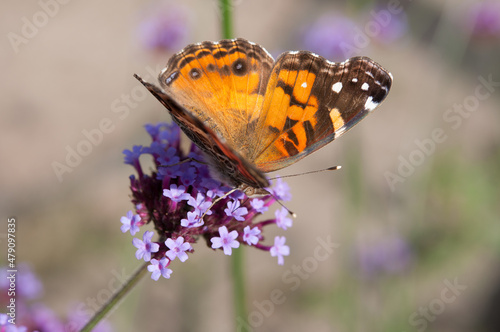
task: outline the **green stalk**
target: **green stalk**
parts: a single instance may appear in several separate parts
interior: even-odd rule
[[[79,332],[90,332],[109,312],[116,305],[121,301],[124,297],[138,282],[145,275],[147,271],[147,266],[151,263],[145,262],[130,278],[107,302],[103,306]]]
[[[230,39],[233,38],[233,31],[232,10],[232,5],[231,0],[219,0],[220,2],[220,6],[222,18],[222,38],[226,39]]]
[[[245,285],[244,274],[244,251],[242,247],[232,251],[231,260],[231,270],[233,282],[233,290],[235,314],[239,321],[246,321],[247,315]],[[233,32],[232,8],[233,9],[231,0],[219,0],[222,17],[222,38],[227,39],[234,39]]]
[[[233,287],[234,305],[236,317],[239,322],[246,321],[247,317],[246,300],[245,288],[244,271],[244,249],[241,245],[239,249],[233,250],[231,257],[231,268],[233,283]]]

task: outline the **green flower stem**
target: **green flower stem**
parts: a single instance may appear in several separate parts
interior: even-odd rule
[[[233,250],[231,257],[231,269],[233,281],[233,287],[234,305],[236,317],[246,321],[247,314],[244,275],[244,251],[241,245],[239,249]],[[222,38],[227,39],[233,38],[233,34],[232,5],[231,0],[219,0],[222,17]]]
[[[244,249],[241,245],[239,249],[233,250],[231,257],[231,268],[232,272],[233,286],[234,306],[235,310],[236,318],[241,318],[237,321],[246,321],[247,317],[246,300],[245,288],[244,271]]]
[[[220,2],[220,6],[222,17],[222,38],[226,39],[230,39],[233,38],[233,31],[232,10],[232,5],[231,0],[219,0]]]
[[[90,332],[109,312],[114,306],[118,304],[131,289],[140,281],[147,271],[147,267],[150,263],[146,262],[141,266],[136,271],[130,278],[103,306],[79,332]]]

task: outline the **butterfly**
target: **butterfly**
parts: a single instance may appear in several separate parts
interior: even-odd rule
[[[173,119],[190,139],[206,154],[210,163],[223,182],[243,191],[248,195],[267,193],[266,189],[270,184],[264,173],[281,169],[294,163],[322,147],[345,133],[378,106],[387,96],[392,84],[392,75],[369,57],[353,57],[341,63],[333,63],[318,55],[307,51],[291,51],[281,54],[276,61],[262,46],[238,37],[232,40],[210,41],[189,45],[170,58],[166,66],[159,75],[159,87],[144,81],[138,75],[134,75],[168,110]]]

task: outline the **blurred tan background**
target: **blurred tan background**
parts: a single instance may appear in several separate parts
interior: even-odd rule
[[[255,331],[499,331],[500,285],[500,130],[500,12],[497,1],[425,1],[378,3],[367,1],[264,1],[234,0],[235,35],[259,43],[275,56],[286,50],[309,49],[338,62],[349,55],[334,45],[353,45],[355,54],[370,56],[394,74],[393,90],[380,108],[347,135],[279,174],[294,174],[342,164],[340,171],[295,177],[288,180],[294,199],[286,205],[299,215],[290,231],[266,232],[268,239],[283,233],[292,252],[281,267],[268,253],[245,247],[249,310],[262,319],[255,324]],[[166,111],[153,97],[141,92],[133,72],[152,80],[172,54],[192,42],[220,39],[220,12],[216,0],[156,1],[72,1],[47,9],[37,1],[9,1],[1,2],[0,85],[0,118],[1,248],[5,248],[6,219],[11,215],[17,218],[17,262],[28,262],[45,286],[42,302],[63,318],[76,305],[88,309],[105,300],[118,275],[130,275],[138,265],[129,234],[120,233],[120,217],[133,207],[129,200],[128,177],[134,170],[123,162],[122,150],[150,142],[143,124],[170,120]],[[199,242],[187,263],[174,262],[171,280],[144,280],[108,319],[115,331],[234,331],[229,258]],[[97,129],[104,120],[110,128],[88,152],[58,176],[53,163],[67,164],[68,149],[75,149],[87,139],[84,133]],[[329,238],[339,246],[324,260],[311,264],[319,239]],[[286,299],[267,313],[254,304],[269,300],[272,289],[281,289]],[[391,23],[384,28],[371,12],[386,10],[399,3],[399,12],[390,16]],[[155,22],[172,33],[163,44],[154,46],[156,30],[144,24]],[[295,266],[303,266],[308,271],[298,284],[287,282]],[[479,77],[496,82],[482,89]],[[454,281],[464,287],[445,291]],[[40,25],[32,30],[26,21]],[[355,35],[362,30],[368,39]]]

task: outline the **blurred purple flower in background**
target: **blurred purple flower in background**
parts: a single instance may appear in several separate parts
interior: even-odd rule
[[[15,325],[8,322],[9,318],[10,317],[5,314],[0,314],[0,332],[24,332],[28,330],[25,326]]]
[[[308,27],[302,35],[302,47],[307,50],[314,52],[332,61],[342,61],[350,57],[358,55],[362,55],[366,53],[365,49],[374,41],[386,44],[391,43],[399,39],[407,32],[408,28],[407,16],[404,11],[395,14],[384,7],[376,7],[366,14],[362,22],[357,23],[348,17],[337,14],[324,15]]]
[[[413,254],[409,245],[406,240],[399,236],[389,236],[384,238],[376,240],[372,242],[362,241],[358,244],[357,255],[360,271],[362,276],[369,278],[375,277],[381,274],[393,274],[404,273],[410,266],[413,260]]]
[[[77,331],[81,329],[90,317],[86,314],[83,314],[81,310],[76,310],[76,308],[70,312],[67,319],[61,319],[49,308],[40,302],[33,302],[43,294],[43,285],[33,272],[28,264],[21,263],[17,266],[16,281],[16,297],[15,326],[8,321],[12,318],[7,314],[0,313],[0,332],[30,332],[34,331],[67,332]],[[9,301],[8,292],[10,285],[9,275],[7,267],[0,267],[0,305],[6,309]],[[112,332],[111,325],[105,321],[101,321],[93,331],[98,332]]]
[[[160,6],[154,6],[146,15],[139,27],[138,31],[140,39],[146,48],[162,51],[176,52],[185,45],[189,32],[189,11],[183,7],[172,3],[166,3]]]
[[[482,1],[471,6],[467,14],[468,16],[467,20],[468,26],[471,31],[473,36],[480,37],[500,37],[500,1],[490,1]]]
[[[278,199],[285,200],[291,199],[288,185],[279,178],[272,188],[266,188],[274,195],[267,195],[254,199],[248,198],[244,193],[237,191],[227,195],[233,189],[211,178],[208,166],[197,161],[203,161],[203,155],[196,145],[191,144],[189,151],[180,150],[180,131],[178,125],[161,123],[155,126],[147,124],[146,129],[153,141],[149,147],[133,147],[133,151],[124,150],[125,163],[134,167],[138,175],[131,175],[130,179],[133,205],[135,209],[135,215],[129,212],[122,219],[128,226],[128,221],[140,216],[141,220],[133,223],[139,227],[153,222],[155,231],[160,237],[156,240],[152,240],[153,231],[145,231],[142,240],[134,238],[133,243],[137,250],[136,257],[152,263],[148,269],[152,274],[152,278],[156,280],[161,276],[169,279],[171,271],[168,267],[177,256],[183,263],[194,250],[191,245],[197,242],[199,238],[204,238],[210,248],[222,250],[227,256],[242,244],[270,252],[272,256],[278,255],[279,263],[283,265],[283,258],[289,254],[289,247],[284,245],[285,237],[279,237],[282,245],[276,248],[262,244],[263,237],[261,233],[265,226],[273,224],[285,229],[292,226],[292,219],[286,218],[287,210],[283,209],[272,218],[262,221],[255,220]],[[144,174],[139,158],[142,154],[152,155],[156,168],[151,174]],[[129,233],[129,228],[122,226],[122,232]]]
[[[302,40],[303,49],[316,53],[332,61],[340,61],[345,60],[346,54],[345,45],[352,45],[354,40],[356,24],[349,18],[338,15],[325,15],[316,21],[306,29],[303,35]]]
[[[369,36],[384,44],[389,44],[394,42],[401,38],[408,30],[408,19],[404,9],[399,13],[393,13],[383,6],[378,6],[371,10],[364,26],[364,32]],[[370,29],[369,25],[371,24],[372,30],[368,30]]]
[[[26,300],[31,300],[39,298],[43,293],[43,286],[36,276],[33,273],[29,265],[24,263],[20,263],[17,268],[19,272],[16,277],[17,284],[22,286],[17,289],[17,297],[22,297]],[[2,267],[4,268],[0,268],[0,289],[5,290],[9,288],[9,282],[11,282],[7,278],[9,274],[7,271],[7,267]]]

